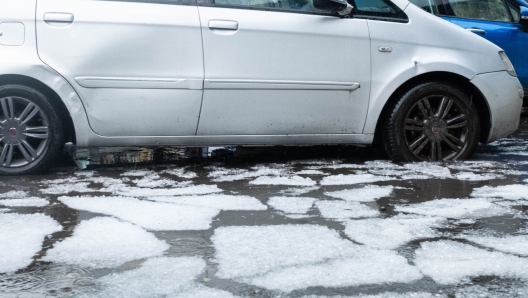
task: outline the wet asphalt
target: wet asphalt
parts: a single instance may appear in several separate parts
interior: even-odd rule
[[[487,168],[469,168],[479,176],[494,172],[502,177],[495,179],[473,180],[445,178],[426,173],[426,177],[415,179],[382,172],[383,168],[368,166],[378,161],[388,162],[383,155],[369,147],[342,146],[227,148],[94,148],[87,150],[78,150],[76,160],[63,156],[61,161],[45,175],[0,178],[0,194],[15,191],[23,191],[30,197],[43,198],[50,203],[45,207],[0,207],[6,209],[1,214],[44,214],[59,223],[62,229],[44,238],[39,249],[32,258],[30,265],[10,273],[0,273],[0,297],[76,297],[101,294],[105,287],[100,278],[139,268],[148,258],[133,260],[117,266],[95,269],[67,263],[46,261],[45,256],[60,243],[72,237],[81,222],[100,217],[113,215],[73,208],[60,200],[60,196],[102,196],[98,190],[104,187],[102,183],[92,182],[81,193],[74,190],[53,194],[42,192],[55,180],[83,177],[84,173],[92,173],[97,176],[121,180],[129,187],[138,187],[132,182],[136,177],[123,181],[124,173],[135,171],[144,171],[159,175],[158,179],[167,179],[183,185],[216,185],[225,194],[253,197],[266,206],[268,210],[222,210],[213,218],[209,228],[200,230],[146,230],[169,245],[162,255],[166,257],[197,257],[205,262],[205,269],[194,277],[195,283],[236,296],[264,297],[343,296],[376,295],[388,298],[393,293],[409,296],[416,293],[455,297],[528,297],[528,281],[521,276],[482,275],[468,276],[455,283],[444,284],[425,274],[423,278],[408,282],[378,282],[347,286],[334,286],[316,285],[285,291],[255,285],[242,279],[219,277],[217,273],[221,262],[212,239],[217,229],[225,227],[292,225],[322,226],[336,232],[341,238],[354,244],[363,245],[345,232],[347,222],[356,219],[327,217],[314,205],[304,214],[295,216],[268,205],[270,197],[281,196],[309,197],[318,200],[331,200],[327,193],[371,185],[395,187],[390,194],[362,204],[380,212],[379,218],[390,218],[401,213],[396,208],[441,199],[469,199],[475,190],[487,186],[528,185],[528,153],[528,129],[528,116],[523,115],[519,130],[508,138],[494,144],[486,145],[480,144],[473,160],[477,162],[491,162],[492,166]],[[511,213],[474,216],[470,218],[447,218],[447,224],[434,228],[436,235],[411,240],[391,250],[407,259],[410,265],[415,265],[416,251],[423,242],[453,240],[492,252],[491,248],[459,239],[463,235],[481,232],[492,235],[515,236],[528,234],[528,206],[525,199],[508,203]],[[256,184],[249,183],[262,176],[246,174],[256,172],[258,168],[275,169],[282,175],[295,175],[315,181],[315,186]],[[397,177],[397,180],[378,181],[355,184],[322,185],[321,181],[327,176],[368,174]],[[167,170],[185,168],[187,173],[195,173],[188,178],[166,174]],[[456,168],[457,163],[442,163],[437,166],[449,170],[454,175],[463,171]],[[222,170],[227,171],[223,176],[242,174],[239,178],[219,180],[212,174]],[[319,174],[295,174],[305,170],[320,171]],[[527,259],[527,255],[513,253],[516,258]],[[171,297],[172,295],[158,295],[152,297]],[[402,170],[405,164],[396,164]],[[264,173],[262,177],[274,177]],[[425,173],[415,170],[416,175]]]

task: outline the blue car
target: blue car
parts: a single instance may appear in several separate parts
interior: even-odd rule
[[[427,11],[477,34],[496,44],[504,50],[513,64],[525,92],[524,102],[524,106],[528,106],[528,3],[522,0],[409,0],[414,4]]]

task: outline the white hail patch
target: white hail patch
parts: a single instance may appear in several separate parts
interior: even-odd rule
[[[0,205],[6,206],[9,207],[41,207],[49,205],[48,201],[46,200],[41,198],[31,197],[32,198],[11,199],[0,200]]]
[[[167,243],[158,239],[152,234],[137,226],[108,217],[99,217],[83,221],[75,228],[73,236],[70,237],[61,242],[55,244],[53,249],[49,250],[43,260],[58,263],[64,263],[89,268],[107,268],[116,267],[126,262],[138,259],[152,257],[161,255],[164,251],[170,247]]]
[[[324,171],[316,170],[311,170],[307,169],[309,170],[302,170],[298,172],[294,173],[297,175],[329,175],[329,174],[322,172]]]
[[[394,188],[393,186],[381,186],[369,185],[361,188],[349,189],[340,191],[330,192],[324,192],[325,195],[349,201],[366,202],[370,202],[380,198],[389,196],[392,192]]]
[[[0,273],[10,273],[26,267],[32,263],[34,255],[42,249],[42,243],[45,236],[62,230],[62,227],[54,220],[50,217],[42,214],[22,214],[10,213],[8,214],[0,213]]]
[[[10,191],[6,193],[0,193],[0,198],[18,199],[26,198],[29,195],[24,191]]]
[[[89,192],[94,192],[97,190],[92,190],[87,186],[91,183],[89,182],[79,182],[75,183],[67,183],[61,184],[57,183],[49,184],[47,188],[41,189],[40,190],[42,193],[47,194],[66,194],[74,192],[82,193]]]
[[[346,223],[345,233],[352,239],[358,242],[375,248],[394,249],[410,241],[423,238],[437,237],[439,233],[434,229],[443,226],[446,222],[444,218],[426,217],[411,215],[400,215],[384,219],[376,218],[350,221]]]
[[[469,277],[495,275],[501,277],[528,279],[528,259],[505,254],[500,252],[492,252],[474,247],[470,245],[452,241],[438,241],[434,242],[426,242],[422,243],[420,248],[415,251],[415,264],[423,274],[430,277],[439,284],[456,284]]]
[[[379,216],[380,214],[378,210],[372,208],[357,202],[351,201],[324,200],[320,200],[315,203],[321,214],[324,218],[333,219],[341,219],[341,220],[354,218],[375,217]]]
[[[443,179],[452,178],[449,168],[442,166],[429,162],[421,162],[419,163],[410,163],[403,165],[407,169],[413,171],[417,174],[427,175],[431,177]]]
[[[395,207],[395,211],[408,213],[457,219],[468,218],[476,218],[498,216],[513,213],[513,210],[499,206],[486,199],[439,199],[417,204],[398,206]]]
[[[288,213],[299,214],[303,214],[307,213],[312,206],[316,199],[308,197],[272,197],[268,200],[267,204],[277,210],[284,211],[282,212]]]
[[[136,224],[150,230],[204,230],[209,229],[213,218],[221,211],[218,209],[197,207],[156,202],[144,201],[128,197],[108,197],[104,196],[98,197],[63,197],[58,199],[71,208],[109,215],[115,216],[119,218]]]
[[[528,256],[528,235],[521,235],[517,236],[507,235],[501,237],[481,236],[475,235],[463,236],[464,240],[465,239],[486,247],[492,248],[499,251],[521,255]]]
[[[195,172],[187,171],[187,168],[183,167],[181,168],[177,168],[165,170],[164,173],[165,173],[176,176],[180,178],[188,179],[192,179],[198,177],[198,176]]]
[[[371,183],[375,182],[382,181],[396,180],[396,178],[384,176],[378,176],[370,174],[355,174],[346,175],[340,174],[338,175],[328,176],[323,178],[320,183],[322,185],[347,185],[365,183]]]
[[[506,178],[502,175],[498,174],[476,174],[472,172],[462,172],[455,175],[456,179],[460,180],[475,181],[482,181],[489,180],[502,179]]]
[[[221,278],[229,278],[266,288],[287,292],[313,286],[338,287],[389,282],[408,282],[423,278],[415,267],[409,265],[406,259],[391,251],[372,249],[352,243],[339,237],[338,233],[325,227],[310,225],[279,225],[281,226],[224,227],[216,229],[212,239],[216,253],[215,257],[219,265],[217,275]]]
[[[160,257],[146,260],[139,268],[119,273],[110,274],[99,279],[102,287],[102,291],[98,293],[87,296],[90,297],[102,297],[106,298],[123,297],[191,297],[229,298],[234,297],[231,293],[225,291],[209,288],[195,282],[196,277],[205,271],[205,263],[202,259],[195,257],[180,257],[176,258]]]
[[[288,175],[290,171],[290,167],[277,168],[273,168],[262,166],[256,166],[250,171],[242,169],[231,169],[212,167],[213,171],[212,171],[207,175],[214,182],[229,182],[254,178],[262,176],[277,176]]]
[[[528,185],[523,185],[518,184],[514,185],[508,185],[493,187],[489,186],[485,186],[478,188],[474,189],[470,196],[476,197],[495,198],[502,198],[515,200],[520,199],[528,199]]]
[[[318,184],[309,177],[304,178],[300,176],[281,176],[275,177],[261,176],[249,182],[249,184],[258,185],[278,185],[301,186],[313,186]]]
[[[142,197],[161,196],[171,196],[194,195],[200,195],[223,192],[223,190],[219,189],[217,185],[196,185],[194,186],[182,187],[178,188],[158,189],[129,187],[120,189],[120,190],[115,192],[115,194],[126,196]]]
[[[164,197],[161,196],[157,197],[156,196],[148,198],[150,200],[171,203],[181,205],[202,207],[205,208],[210,208],[224,210],[265,210],[268,208],[253,196],[232,195],[212,194],[214,195],[194,196]]]

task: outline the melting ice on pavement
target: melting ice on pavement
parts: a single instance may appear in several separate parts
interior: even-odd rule
[[[157,202],[143,201],[134,198],[126,197],[109,197],[105,196],[97,197],[69,197],[63,196],[58,199],[71,208],[109,215],[115,216],[119,218],[136,224],[150,230],[204,230],[209,229],[213,218],[220,212],[220,209],[208,208]]]
[[[316,199],[308,197],[271,197],[267,203],[276,210],[280,210],[286,213],[300,214],[304,214],[308,212],[308,211],[313,205]]]
[[[477,199],[439,199],[411,205],[396,206],[394,210],[401,212],[410,213],[456,219],[469,218],[474,218],[498,216],[515,212],[510,209],[502,207],[492,203],[489,199],[483,199],[479,198]]]
[[[435,281],[441,284],[455,284],[460,282],[466,278],[478,276],[488,276],[493,275],[501,277],[518,278],[528,280],[528,259],[506,254],[499,252],[492,252],[469,245],[453,241],[438,241],[434,242],[427,242],[421,243],[421,247],[415,251],[416,256],[415,263],[422,273],[430,277]]]
[[[430,217],[426,217],[414,215],[400,215],[389,218],[383,219],[378,218],[372,219],[355,220],[347,222],[345,232],[350,238],[358,242],[375,248],[394,249],[410,241],[418,239],[438,236],[438,232],[434,228],[443,226],[446,222],[444,218]]]
[[[280,225],[266,227],[258,226],[224,227],[216,229],[212,240],[216,252],[215,256],[218,263],[218,269],[217,276],[221,278],[229,278],[267,288],[289,292],[293,290],[314,286],[324,286],[339,287],[365,284],[399,282],[408,282],[423,278],[417,269],[409,264],[405,258],[391,251],[374,249],[354,244],[340,237],[337,232],[321,226],[307,225]]]
[[[349,201],[366,202],[374,201],[380,198],[389,196],[392,192],[394,188],[393,186],[381,186],[370,185],[360,188],[350,189],[332,192],[325,192],[325,195]]]
[[[159,240],[152,234],[137,226],[108,217],[98,217],[89,220],[83,221],[75,228],[73,236],[55,244],[54,248],[48,251],[43,260],[59,263],[64,263],[89,268],[103,268],[116,267],[126,262],[138,259],[157,256],[161,255],[169,246],[166,242]]]
[[[142,264],[139,268],[120,273],[116,273],[105,276],[99,279],[102,286],[102,291],[94,295],[96,297],[133,297],[189,297],[228,298],[234,297],[231,293],[207,287],[195,282],[196,277],[204,271],[205,267],[205,263],[202,259],[195,257],[180,257],[176,258],[162,257],[149,259]]]
[[[10,213],[8,214],[0,213],[0,273],[10,273],[26,267],[32,263],[34,255],[42,249],[42,243],[45,236],[62,230],[62,227],[54,220],[50,217],[42,214],[22,214]]]

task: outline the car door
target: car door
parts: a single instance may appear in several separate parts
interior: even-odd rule
[[[112,1],[90,0],[38,0],[36,17],[38,54],[43,61],[67,79],[81,97],[87,111],[89,121],[93,131],[103,136],[168,136],[195,135],[201,103],[203,79],[203,54],[199,18],[196,4],[189,0],[116,0]]]
[[[526,49],[528,46],[528,33],[524,31],[518,23],[519,19],[519,4],[514,0],[442,0],[445,11],[445,18],[451,22],[477,34],[496,44],[504,50],[514,65],[520,81],[524,88],[528,88],[528,57]]]
[[[201,21],[204,50],[205,74],[203,103],[197,135],[275,135],[308,134],[353,134],[362,132],[368,107],[370,87],[370,44],[367,23],[365,19],[342,19],[321,11],[317,11],[310,0],[202,0],[198,2]]]

